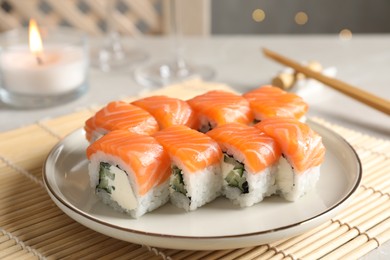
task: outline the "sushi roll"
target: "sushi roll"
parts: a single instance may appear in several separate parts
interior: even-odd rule
[[[303,122],[306,120],[305,115],[308,109],[308,106],[301,97],[295,94],[284,91],[279,88],[270,85],[266,85],[243,94],[243,97],[247,99],[250,103],[250,106],[253,112],[256,122],[258,122],[264,119],[274,117],[283,117],[294,118]]]
[[[158,124],[154,117],[146,111],[136,106],[120,101],[114,101],[109,103],[86,121],[84,128],[86,132],[86,139],[91,143],[92,143],[110,131],[121,129],[140,134],[150,135],[159,130]]]
[[[200,121],[200,126],[199,130],[202,132],[206,132],[214,127],[228,123],[237,122],[235,123],[250,124],[253,120],[253,115],[247,100],[241,96],[230,92],[221,91],[215,90],[217,91],[210,91],[204,94],[195,97],[187,101],[196,113]]]
[[[223,194],[234,203],[242,207],[250,206],[263,200],[264,197],[272,195],[276,190],[275,179],[275,175],[277,168],[277,163],[280,159],[281,153],[280,149],[271,137],[268,136],[258,129],[254,127],[236,123],[230,123],[215,128],[206,134],[214,139],[220,146],[224,154],[224,159],[222,163],[223,185]]]
[[[263,120],[255,126],[273,138],[281,148],[282,156],[279,162],[276,177],[277,189],[281,196],[290,201],[294,201],[311,190],[315,189],[315,186],[320,176],[320,166],[324,160],[325,154],[325,148],[322,142],[322,138],[306,124],[299,121],[293,118],[272,118]]]
[[[222,158],[222,153],[217,143],[208,136],[197,131],[181,125],[169,127],[158,132],[154,136],[159,143],[165,148],[169,155],[172,163],[171,167],[172,173],[170,183],[170,195],[172,204],[187,211],[192,211],[213,200],[221,194],[222,179],[220,165]]]
[[[116,130],[109,133],[90,145],[87,149],[87,157],[89,160],[89,174],[91,187],[95,189],[97,195],[101,198],[104,203],[109,205],[118,211],[125,212],[135,219],[165,204],[169,199],[170,160],[168,155],[160,144],[151,136],[137,134],[129,132],[125,130]]]
[[[175,98],[164,96],[152,96],[148,97],[134,101],[132,104],[141,108],[149,112],[157,121],[161,130],[162,129],[174,125],[185,125],[191,128],[197,129],[199,124],[194,112],[189,105],[185,101]]]

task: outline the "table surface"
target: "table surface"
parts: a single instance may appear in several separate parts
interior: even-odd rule
[[[214,68],[217,76],[212,80],[225,83],[242,93],[270,82],[272,77],[284,67],[263,56],[261,52],[261,47],[266,47],[298,61],[318,60],[324,67],[337,67],[337,78],[384,98],[390,100],[390,34],[386,35],[353,35],[352,39],[348,41],[339,40],[338,35],[327,35],[293,36],[289,35],[267,36],[222,36],[202,38],[192,37],[183,39],[185,50],[184,54],[187,60],[195,64],[206,64]],[[15,109],[0,103],[0,132],[11,130],[48,118],[64,115],[92,105],[101,105],[110,101],[136,95],[148,89],[137,84],[133,78],[133,72],[137,65],[133,65],[114,72],[102,72],[96,69],[91,69],[89,75],[89,88],[86,94],[69,103],[53,107],[40,109]],[[331,122],[380,138],[388,139],[390,135],[390,117],[338,92],[327,87],[324,87],[307,92],[305,99],[310,105],[308,116],[319,116]],[[123,43],[128,46],[137,48],[148,53],[149,57],[146,62],[152,62],[170,59],[173,55],[171,50],[172,45],[170,38],[152,37],[146,37],[137,39],[123,39]],[[378,254],[381,256],[390,254],[390,246],[388,242],[364,258],[374,259]],[[94,40],[90,42],[99,42]]]
[[[187,38],[183,40],[187,60],[195,64],[207,64],[213,67],[216,71],[215,81],[227,83],[238,91],[243,92],[271,82],[271,78],[284,67],[263,56],[260,50],[263,46],[299,61],[317,60],[325,67],[337,67],[337,78],[384,98],[390,99],[390,75],[390,35],[354,35],[351,41],[342,41],[335,35],[281,36],[224,36],[201,38]],[[30,124],[44,118],[60,116],[91,105],[105,104],[109,101],[135,95],[147,89],[134,82],[133,71],[137,64],[114,72],[102,72],[96,69],[91,69],[89,75],[89,89],[87,93],[75,101],[66,104],[48,108],[31,110],[15,109],[0,104],[0,131],[6,131]],[[390,133],[390,117],[327,87],[310,92],[306,99],[310,106],[308,116],[319,116],[330,121],[382,138],[388,138]],[[123,39],[124,44],[143,50],[149,54],[148,63],[172,58],[171,43],[170,38],[147,37],[138,39]]]

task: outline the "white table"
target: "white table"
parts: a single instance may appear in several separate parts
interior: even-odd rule
[[[188,38],[184,41],[186,48],[186,56],[189,60],[201,64],[208,64],[216,69],[216,81],[227,83],[239,91],[243,92],[269,82],[282,66],[264,57],[260,51],[260,47],[266,47],[299,61],[316,60],[322,63],[324,67],[334,66],[338,69],[337,78],[390,100],[390,35],[354,35],[351,41],[340,41],[337,35],[313,36],[222,36],[207,38]],[[132,67],[119,72],[104,73],[94,69],[90,71],[90,87],[88,92],[80,98],[70,103],[50,108],[30,110],[16,110],[0,104],[0,131],[6,131],[30,124],[45,118],[63,115],[91,105],[105,104],[109,101],[137,94],[146,89],[135,83],[132,77]],[[390,135],[390,117],[329,88],[325,88],[306,99],[310,106],[309,116],[318,116],[334,123],[348,127],[375,136],[388,139]],[[171,46],[168,38],[142,38],[142,39],[124,41],[132,45],[136,45],[150,54],[149,61],[155,61],[171,57]],[[387,243],[364,258],[371,259],[390,254],[390,243]]]

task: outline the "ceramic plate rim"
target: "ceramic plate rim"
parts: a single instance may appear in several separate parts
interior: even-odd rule
[[[351,196],[355,193],[361,184],[362,176],[362,167],[360,159],[357,153],[350,143],[346,141],[343,137],[330,129],[318,123],[308,120],[308,124],[321,128],[321,130],[326,131],[346,144],[352,152],[358,166],[358,169],[355,183],[349,191],[344,197],[340,198],[338,202],[320,213],[314,216],[292,224],[262,231],[230,235],[208,236],[190,236],[166,234],[157,233],[137,230],[120,226],[106,222],[78,208],[71,203],[65,200],[58,194],[54,190],[51,186],[47,174],[49,174],[46,169],[53,155],[68,137],[84,129],[80,128],[73,131],[58,142],[51,150],[45,160],[43,170],[43,178],[45,187],[52,199],[55,198],[60,203],[75,213],[89,220],[110,228],[131,233],[162,238],[187,239],[198,239],[202,240],[207,239],[217,239],[238,238],[255,236],[268,234],[286,230],[304,225],[316,220],[329,213],[346,203]],[[71,216],[71,218],[80,223],[80,222]],[[63,212],[64,210],[60,207]]]

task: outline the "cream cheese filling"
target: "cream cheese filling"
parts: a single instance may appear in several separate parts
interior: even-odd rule
[[[113,173],[115,177],[114,180],[108,179],[108,185],[114,187],[111,192],[111,199],[117,202],[123,209],[130,210],[137,208],[137,200],[134,194],[134,192],[129,182],[127,174],[122,170],[115,166],[111,165],[109,169],[111,173]]]

